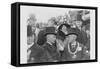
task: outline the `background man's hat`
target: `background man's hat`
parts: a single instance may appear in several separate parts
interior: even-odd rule
[[[55,27],[46,27],[46,31],[44,35],[45,35],[45,36],[49,34],[53,34],[56,35],[57,34],[56,31]]]

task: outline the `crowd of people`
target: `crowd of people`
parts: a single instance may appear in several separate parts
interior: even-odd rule
[[[48,23],[36,23],[36,19],[35,16],[30,16],[30,17],[27,22],[28,23],[27,28],[27,47],[27,61],[28,63],[32,63],[49,62],[53,62],[70,61],[85,60],[89,60],[90,58],[90,12],[86,10],[77,10],[75,11],[69,11],[69,13],[63,16],[53,17],[48,20]]]

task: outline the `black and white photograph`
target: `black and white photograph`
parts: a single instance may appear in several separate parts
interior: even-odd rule
[[[96,10],[94,9],[77,8],[65,7],[54,7],[42,6],[20,5],[20,64],[39,63],[47,63],[54,62],[52,63],[63,62],[68,62],[85,61],[94,60],[97,58],[96,55],[96,40],[96,30],[95,32],[96,22],[95,18],[96,16]]]

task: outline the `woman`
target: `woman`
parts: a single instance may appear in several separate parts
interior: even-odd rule
[[[76,33],[69,33],[66,37],[66,39],[64,41],[66,42],[67,40],[67,42],[64,48],[64,52],[62,54],[62,61],[69,61],[82,60],[88,60],[90,58],[89,51],[88,53],[84,45],[78,42],[77,40],[78,34]]]
[[[67,43],[66,41],[64,44],[65,36],[66,35],[69,33],[70,29],[70,25],[66,24],[61,24],[58,29],[56,42],[58,52],[60,52],[60,56],[61,58],[60,59],[62,58],[62,54],[64,50],[65,43]],[[60,61],[61,61],[62,60],[60,60]]]

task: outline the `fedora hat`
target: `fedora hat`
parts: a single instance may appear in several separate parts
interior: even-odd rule
[[[55,28],[53,27],[45,27],[45,29],[40,31],[38,35],[37,44],[41,46],[46,42],[46,35],[51,34],[52,34],[56,35],[55,30]]]
[[[46,31],[44,35],[47,36],[45,35],[52,34],[57,35],[55,27],[46,27]]]

